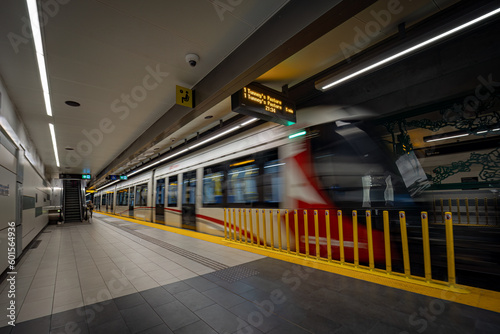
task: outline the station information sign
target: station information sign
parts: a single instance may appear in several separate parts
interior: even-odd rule
[[[86,179],[90,180],[91,179],[91,175],[89,174],[59,174],[59,179]]]
[[[126,175],[110,175],[106,178],[108,179],[113,180],[126,180],[128,179]]]
[[[284,125],[290,125],[296,123],[295,103],[280,92],[253,82],[231,96],[232,110],[236,112],[268,121],[275,122]]]

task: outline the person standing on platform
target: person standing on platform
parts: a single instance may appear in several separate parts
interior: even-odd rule
[[[92,218],[92,217],[94,206],[92,201],[89,201],[87,205],[87,208],[90,212],[90,218]]]

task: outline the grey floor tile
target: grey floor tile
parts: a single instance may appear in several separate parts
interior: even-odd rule
[[[146,303],[145,299],[144,299],[140,293],[135,293],[131,294],[120,297],[113,299],[116,305],[119,310],[122,310],[130,308]]]
[[[198,316],[212,328],[220,333],[232,333],[249,325],[247,322],[236,315],[230,312],[218,304],[215,304],[195,312]]]
[[[194,333],[199,334],[218,334],[213,329],[204,322],[203,321],[199,321],[192,324],[186,326],[179,329],[174,332],[176,334],[190,334]]]
[[[205,278],[198,276],[199,277],[195,277],[188,279],[184,280],[183,282],[189,285],[195,289],[201,292],[217,287],[217,285],[210,281]]]
[[[49,333],[50,327],[50,316],[46,316],[44,317],[35,319],[19,323],[15,325],[11,332],[13,334],[20,334],[45,333]]]
[[[145,330],[159,325],[163,323],[161,319],[156,313],[149,305],[145,304],[141,304],[134,307],[125,309],[120,311],[124,320],[131,332],[136,333],[140,332]]]
[[[170,293],[174,295],[177,293],[187,290],[191,289],[192,287],[182,281],[177,282],[166,285],[164,285],[163,288]]]
[[[126,325],[123,319],[119,319],[111,320],[109,321],[94,327],[89,327],[89,333],[92,334],[110,334],[112,333],[127,334],[131,333],[127,326]]]
[[[230,308],[238,304],[245,302],[245,300],[236,294],[221,287],[219,287],[203,292],[203,294],[207,296],[218,304],[219,304],[226,308]]]
[[[88,334],[89,332],[88,326],[86,322],[69,322],[65,325],[57,328],[51,328],[50,334],[64,334],[73,333],[84,334]]]
[[[159,306],[154,308],[157,314],[162,318],[165,323],[171,330],[175,330],[200,320],[199,317],[180,302],[179,301],[175,301],[170,303]]]
[[[87,323],[90,329],[101,325],[109,321],[117,320],[122,318],[121,314],[114,301],[110,300],[105,302],[93,304],[85,306],[86,318]]]
[[[142,332],[139,333],[141,334],[171,334],[175,333],[171,331],[169,327],[164,324],[163,324],[150,328]]]
[[[193,289],[189,290],[183,291],[176,294],[175,297],[178,300],[192,311],[195,311],[216,303],[213,300],[207,297],[197,290]]]
[[[54,314],[52,314],[50,328],[58,328],[66,325],[69,323],[78,323],[86,321],[86,313],[84,307],[74,309]]]
[[[176,300],[174,296],[168,292],[162,287],[159,287],[139,292],[146,301],[148,303],[153,307],[154,307],[168,303],[169,303]]]
[[[251,302],[247,301],[231,308],[229,311],[233,313],[246,322],[251,326],[260,330],[263,332],[267,332],[281,325],[283,320],[278,317],[270,311],[271,311],[268,307],[262,308]]]

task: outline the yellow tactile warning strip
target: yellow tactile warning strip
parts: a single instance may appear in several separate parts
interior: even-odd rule
[[[498,292],[471,287],[458,285],[454,288],[450,288],[444,287],[438,284],[420,284],[415,281],[393,275],[390,276],[385,273],[361,269],[346,265],[336,265],[312,258],[299,257],[281,252],[228,241],[223,238],[193,231],[181,229],[119,216],[101,212],[97,212],[101,214],[122,219],[128,221],[150,227],[210,242],[251,252],[280,260],[329,272],[386,286],[454,302],[500,313],[500,292]]]

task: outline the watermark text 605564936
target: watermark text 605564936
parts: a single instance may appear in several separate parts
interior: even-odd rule
[[[16,252],[16,229],[15,222],[9,222],[8,225],[7,253],[8,259],[7,295],[9,302],[7,308],[7,318],[9,319],[8,324],[15,327],[16,316],[17,312],[16,311],[16,274],[17,274],[15,266]]]

